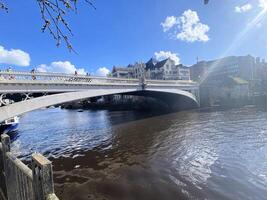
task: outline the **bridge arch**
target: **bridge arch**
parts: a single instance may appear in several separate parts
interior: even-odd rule
[[[169,101],[174,103],[173,105],[177,104],[178,106],[187,103],[188,108],[199,107],[198,102],[194,95],[189,92],[177,89],[147,89],[143,90],[133,89],[129,89],[123,88],[125,89],[99,89],[74,92],[68,92],[49,95],[31,99],[0,107],[0,122],[15,116],[21,115],[31,111],[46,107],[78,100],[86,99],[88,98],[102,96],[118,94],[127,94],[143,96],[148,96],[158,98]]]

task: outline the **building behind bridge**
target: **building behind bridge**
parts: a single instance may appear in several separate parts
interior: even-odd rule
[[[123,78],[141,78],[144,74],[147,79],[166,80],[190,80],[190,68],[183,65],[182,64],[176,65],[174,61],[169,58],[161,61],[159,61],[153,58],[151,58],[147,63],[143,63],[141,62],[133,64],[131,64],[126,67],[118,67],[114,66],[112,72],[112,77]]]
[[[141,78],[144,74],[147,79],[166,80],[192,80],[200,83],[200,103],[204,106],[217,105],[215,104],[224,105],[222,104],[231,105],[239,105],[248,104],[256,102],[267,102],[267,63],[264,59],[256,58],[250,55],[244,56],[230,56],[218,59],[207,61],[199,61],[190,67],[187,67],[181,64],[177,66],[174,61],[169,58],[161,61],[151,58],[148,62],[131,64],[126,67],[114,67],[112,73],[112,77],[129,78]]]
[[[195,81],[204,81],[204,79],[215,80],[217,80],[228,76],[239,77],[245,80],[250,80],[256,78],[255,75],[255,58],[249,55],[247,56],[231,56],[219,59],[208,61],[202,61],[198,62],[192,66],[190,67],[191,73],[191,79]]]
[[[263,101],[267,96],[267,64],[264,59],[256,58],[250,55],[245,56],[231,56],[219,59],[208,61],[201,61],[197,63],[190,67],[190,73],[191,79],[200,83],[201,83],[201,89],[200,93],[202,97],[201,100],[203,105],[224,104],[244,104],[251,103],[257,101]]]

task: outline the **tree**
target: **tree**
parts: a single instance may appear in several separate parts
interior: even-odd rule
[[[70,12],[74,12],[77,13],[77,3],[82,1],[80,0],[35,0],[37,3],[39,7],[42,21],[43,21],[43,25],[41,29],[42,32],[48,31],[56,42],[56,46],[60,46],[62,40],[63,40],[69,50],[75,52],[71,44],[68,35],[73,36],[72,30],[69,25],[67,21],[65,19],[66,15]],[[8,7],[4,2],[4,0],[0,0],[0,9],[5,11],[8,12]],[[92,2],[89,0],[81,0],[85,3],[89,5],[93,8],[96,9]]]

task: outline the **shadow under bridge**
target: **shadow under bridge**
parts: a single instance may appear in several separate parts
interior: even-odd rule
[[[124,94],[150,97],[157,98],[167,103],[174,109],[189,109],[198,107],[198,102],[193,94],[189,92],[181,90],[163,89],[165,90],[157,89],[147,89],[143,90],[133,89],[113,89],[105,90],[97,89],[95,90],[85,91],[71,92],[61,93],[38,97],[14,103],[6,106],[0,107],[0,122],[15,116],[18,116],[31,111],[46,107],[64,103],[80,100],[95,97],[110,95],[120,94]]]
[[[121,93],[123,95],[141,96],[144,97],[150,97],[161,101],[168,105],[169,109],[174,110],[184,110],[193,109],[199,107],[199,103],[194,95],[189,92],[181,90],[174,90],[176,91],[168,90],[164,90],[147,89],[145,90],[140,90],[131,92]]]

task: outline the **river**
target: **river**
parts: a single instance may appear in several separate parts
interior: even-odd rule
[[[53,161],[54,176],[56,193],[60,199],[71,200],[99,199],[104,200],[166,200],[189,199],[231,199],[235,200],[242,199],[267,199],[267,107],[244,107],[226,110],[198,110],[166,114],[145,113],[133,111],[91,111],[77,112],[77,110],[62,110],[58,108],[43,109],[26,114],[21,117],[21,122],[18,133],[12,144],[12,151],[20,158],[24,160],[29,159],[30,154],[34,152],[40,152]]]

